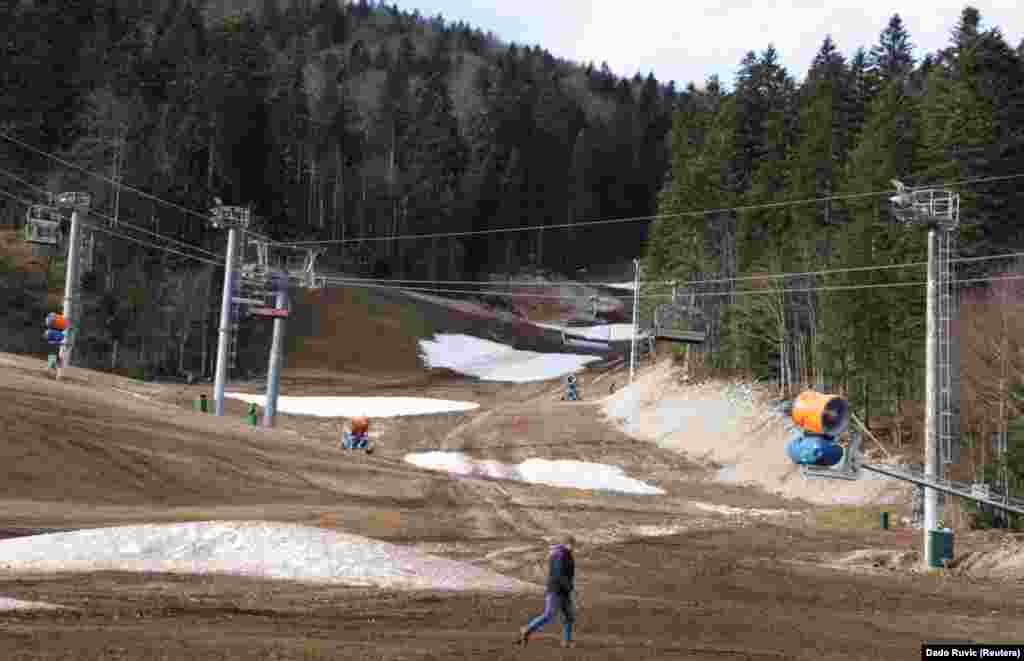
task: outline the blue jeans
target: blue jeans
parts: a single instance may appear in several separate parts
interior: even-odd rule
[[[564,635],[566,641],[572,641],[572,630],[575,619],[575,608],[572,594],[563,594],[548,591],[545,595],[545,608],[543,613],[529,622],[527,630],[528,635],[548,624],[554,616],[556,612],[560,612],[564,625]]]
[[[357,433],[353,433],[349,431],[344,431],[343,434],[344,439],[343,444],[346,449],[365,449],[368,444],[368,438],[366,434]]]

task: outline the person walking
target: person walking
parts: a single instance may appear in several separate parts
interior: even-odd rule
[[[575,620],[575,569],[573,551],[575,540],[571,535],[565,535],[559,542],[551,547],[549,559],[549,573],[546,584],[545,597],[545,607],[542,614],[534,618],[520,630],[518,642],[523,646],[527,645],[530,635],[550,622],[556,612],[560,612],[564,627],[563,647],[574,647],[572,631]]]

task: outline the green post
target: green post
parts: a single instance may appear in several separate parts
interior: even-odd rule
[[[49,354],[47,362],[48,368],[52,370],[57,368],[57,354]]]
[[[199,403],[200,411],[205,413],[208,412],[208,402],[206,394],[201,394]]]
[[[885,511],[882,511],[880,517],[880,526],[882,530],[889,530],[889,512]]]
[[[249,423],[253,426],[257,426],[257,407],[255,403],[250,403],[248,411],[248,419]]]
[[[944,567],[944,541],[945,533],[941,530],[929,530],[928,534],[930,538],[930,542],[928,551],[927,563],[930,568],[940,568]]]

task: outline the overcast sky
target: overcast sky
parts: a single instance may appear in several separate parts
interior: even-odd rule
[[[755,2],[751,0],[664,0],[625,2],[618,0],[406,0],[397,2],[402,9],[419,9],[421,14],[431,17],[441,13],[448,22],[462,20],[485,31],[491,31],[504,41],[524,45],[541,45],[557,57],[581,62],[594,61],[596,67],[604,60],[617,76],[653,73],[660,82],[675,80],[681,90],[690,80],[700,85],[715,72],[730,89],[738,63],[748,50],[761,51],[773,42],[790,74],[801,80],[825,36],[829,33],[847,59],[860,46],[871,47],[894,11],[900,13],[914,43],[916,59],[947,45],[950,33],[966,3],[949,0],[914,0],[898,3],[864,0],[846,7],[822,7],[822,0],[795,0],[788,2]],[[1024,33],[1024,0],[991,0],[971,3],[980,10],[984,27],[999,27],[1013,48],[1018,45]]]

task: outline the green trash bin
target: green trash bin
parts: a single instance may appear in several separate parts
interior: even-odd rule
[[[880,516],[880,526],[882,530],[889,530],[889,512],[883,511]]]
[[[929,568],[942,568],[944,564],[945,549],[946,545],[945,541],[946,535],[943,530],[928,530],[929,542],[929,546],[927,562]]]

